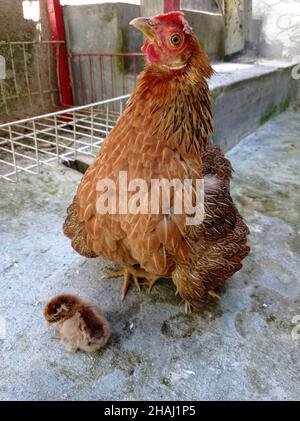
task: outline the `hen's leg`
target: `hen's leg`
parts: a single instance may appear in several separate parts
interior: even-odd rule
[[[150,292],[157,280],[161,279],[161,276],[151,274],[142,269],[138,268],[130,267],[124,267],[124,270],[114,271],[109,273],[104,276],[107,278],[113,278],[122,276],[124,277],[124,281],[121,296],[121,301],[124,300],[132,280],[138,289],[140,290],[140,286],[148,286]]]

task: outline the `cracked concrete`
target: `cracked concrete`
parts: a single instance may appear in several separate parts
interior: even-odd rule
[[[299,216],[300,202],[299,173],[300,151],[300,114],[289,110],[265,125],[249,136],[227,154],[236,170],[231,190],[250,227],[252,252],[245,262],[243,269],[231,279],[219,302],[209,301],[199,313],[185,314],[171,284],[161,280],[150,295],[144,290],[140,293],[132,288],[123,304],[119,300],[122,281],[101,279],[103,272],[113,267],[112,263],[99,259],[87,260],[76,254],[63,234],[61,228],[67,206],[71,200],[80,175],[67,168],[44,172],[38,177],[25,178],[21,184],[14,185],[1,181],[0,201],[1,217],[1,240],[0,319],[5,320],[6,334],[0,332],[0,400],[28,400],[165,399],[243,400],[258,399],[285,400],[299,398],[300,380],[299,340],[292,340],[293,317],[300,313],[300,220]],[[109,346],[93,356],[82,353],[68,354],[56,337],[54,328],[48,328],[43,318],[43,306],[50,297],[61,292],[76,293],[103,308],[112,325],[113,333]]]

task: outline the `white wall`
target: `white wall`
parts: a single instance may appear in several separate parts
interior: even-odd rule
[[[258,36],[255,42],[258,46],[258,50],[259,54],[266,57],[275,58],[282,57],[291,60],[300,55],[300,4],[299,0],[253,0],[253,15],[255,28],[253,32]]]

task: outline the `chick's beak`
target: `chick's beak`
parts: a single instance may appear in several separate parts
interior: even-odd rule
[[[151,26],[149,22],[150,22],[150,18],[140,17],[138,18],[136,18],[131,21],[130,24],[142,32],[150,42],[153,42],[154,41],[156,37],[155,32]]]

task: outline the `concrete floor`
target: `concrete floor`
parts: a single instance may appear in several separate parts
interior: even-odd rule
[[[219,302],[209,301],[201,313],[185,314],[174,294],[174,288],[165,280],[156,285],[151,295],[131,289],[124,303],[120,305],[121,280],[101,280],[102,272],[114,266],[100,259],[86,260],[75,253],[61,231],[66,208],[71,199],[80,176],[69,169],[43,173],[40,177],[29,177],[17,186],[2,181],[0,187],[1,231],[0,328],[0,371],[0,399],[27,400],[68,400],[143,399],[248,400],[252,399],[277,400],[298,399],[300,391],[300,367],[299,350],[300,342],[292,339],[293,317],[300,313],[300,199],[299,176],[300,148],[300,113],[289,111],[276,118],[245,139],[228,154],[236,171],[233,182],[233,194],[251,229],[251,254],[247,259],[242,270],[233,277]],[[112,325],[113,333],[110,344],[105,350],[92,356],[79,352],[69,355],[55,336],[55,328],[48,328],[43,318],[43,306],[50,297],[61,292],[75,293],[103,307]],[[6,335],[2,330],[5,321]]]

